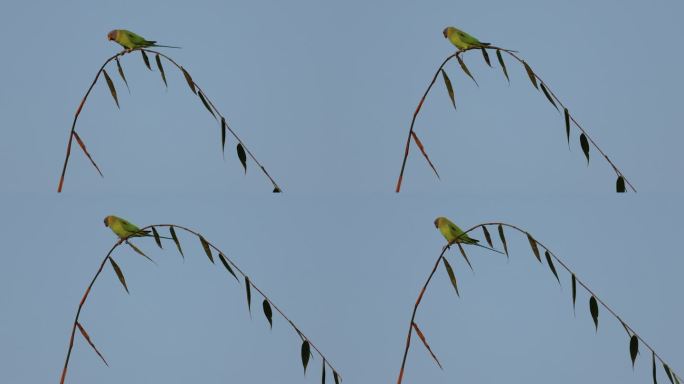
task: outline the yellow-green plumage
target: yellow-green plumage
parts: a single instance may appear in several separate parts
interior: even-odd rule
[[[457,243],[472,244],[476,244],[480,241],[471,238],[466,234],[455,224],[446,217],[437,217],[434,222],[435,227],[439,229],[441,233],[448,242],[450,244]]]
[[[114,41],[119,44],[126,49],[131,50],[140,48],[153,47],[157,47],[178,48],[180,47],[169,46],[156,44],[156,41],[147,40],[141,36],[134,33],[130,31],[122,29],[117,29],[109,32],[107,36],[109,41]]]
[[[105,217],[104,222],[105,226],[109,227],[119,238],[124,239],[131,237],[140,237],[149,236],[150,231],[146,230],[141,231],[137,226],[133,224],[122,218],[112,215],[108,215],[110,216]]]
[[[476,38],[463,31],[459,30],[458,28],[452,27],[446,27],[443,31],[443,35],[455,46],[460,50],[489,46],[490,43],[481,42]]]

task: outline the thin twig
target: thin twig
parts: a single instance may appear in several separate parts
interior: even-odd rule
[[[114,250],[124,243],[126,239],[119,239],[106,255],[87,288],[79,304],[74,320],[63,370],[61,375],[60,384],[64,384],[71,355],[73,348],[75,331],[78,326],[80,314],[83,307],[96,280],[100,275],[106,263],[110,258]],[[255,289],[293,328],[300,338],[307,341],[333,372],[335,372],[340,379],[342,378],[338,370],[334,368],[330,361],[300,329],[261,289],[256,286],[250,277],[249,283],[251,287]],[[139,229],[141,232],[153,228],[171,227],[181,229],[198,237],[203,238],[212,249],[224,256],[226,261],[243,277],[247,276],[226,254],[200,234],[200,233],[186,227],[174,224],[153,224]],[[167,239],[165,236],[160,238]]]
[[[396,185],[395,192],[400,192],[407,159],[410,149],[410,144],[412,140],[412,135],[414,131],[414,125],[418,114],[437,78],[440,72],[443,68],[452,58],[456,57],[460,58],[462,54],[468,51],[475,50],[481,51],[482,49],[489,50],[502,51],[507,53],[521,64],[525,65],[526,62],[516,55],[517,51],[507,49],[491,45],[484,47],[475,47],[457,51],[456,53],[449,56],[444,60],[437,70],[422,97],[413,115],[407,139],[399,177]],[[589,135],[586,130],[582,127],[572,115],[570,115],[570,121],[585,135],[592,146],[603,156],[613,169],[617,176],[623,178],[627,185],[635,192],[637,191],[624,175]],[[533,74],[546,89],[553,98],[561,107],[566,108],[565,106],[546,83],[534,71]]]
[[[545,245],[534,237],[533,240],[547,252],[560,265],[569,273],[575,277],[576,282],[601,304],[605,309],[622,324],[629,336],[635,335],[641,343],[648,348],[656,358],[660,361],[661,365],[666,365],[666,363],[650,345],[610,307],[593,292],[568,266]],[[424,284],[422,289],[414,306],[401,365],[397,382],[399,384],[402,382],[404,371],[409,349],[412,332],[412,326],[419,305],[430,281],[439,265],[448,247],[444,246],[428,278]],[[475,225],[462,233],[461,237],[479,228],[489,226],[501,226],[510,228],[515,230],[526,236],[531,236],[530,233],[517,226],[511,224],[500,222],[488,222]],[[674,370],[670,367],[671,373],[676,374]]]
[[[132,50],[125,50],[116,54],[107,59],[103,65],[99,69],[81,101],[75,113],[70,132],[66,151],[64,163],[58,186],[58,194],[62,191],[64,181],[67,167],[71,152],[72,142],[74,138],[78,139],[75,128],[79,116],[91,92],[104,69],[111,61],[116,60],[128,53],[139,51],[157,54],[166,59],[182,71],[187,71],[178,64],[170,57],[160,52],[147,49],[136,49]],[[242,146],[250,157],[258,166],[262,172],[269,180],[273,184],[274,192],[282,192],[282,190],[260,162],[256,158],[253,154],[232,128],[226,122],[226,128]],[[215,111],[225,120],[224,116],[221,114],[207,95],[193,80],[193,84]],[[103,177],[99,168],[90,155],[86,150],[82,140],[78,140],[81,147],[88,157],[92,164]]]

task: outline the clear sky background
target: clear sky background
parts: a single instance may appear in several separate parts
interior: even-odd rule
[[[676,1],[580,1],[398,2],[394,1],[106,2],[3,2],[0,6],[0,32],[5,36],[0,64],[0,153],[2,262],[0,276],[0,383],[58,382],[76,306],[94,271],[115,239],[101,221],[108,214],[118,214],[138,224],[177,223],[198,230],[228,254],[289,315],[337,367],[347,383],[395,382],[413,303],[444,242],[431,221],[444,214],[465,228],[486,221],[506,221],[526,228],[564,260],[679,372],[684,375],[681,236],[683,229],[681,126],[682,54],[675,44],[684,33],[684,5]],[[186,261],[168,244],[162,253],[149,239],[136,242],[160,263],[157,268],[124,247],[114,254],[126,276],[132,295],[126,295],[109,266],[96,284],[80,319],[112,366],[104,367],[82,338],[77,337],[67,382],[131,383],[320,382],[320,359],[316,357],[303,377],[297,337],[277,315],[271,331],[261,312],[261,298],[254,294],[251,320],[247,312],[243,289],[219,265],[211,266],[195,238],[185,237]],[[446,369],[439,371],[419,341],[414,339],[405,375],[405,383],[489,382],[649,382],[650,357],[643,349],[632,371],[624,329],[603,310],[596,334],[583,290],[573,317],[569,276],[562,271],[560,288],[546,266],[535,262],[525,238],[509,232],[511,259],[472,248],[473,274],[454,251],[448,255],[460,281],[461,298],[456,297],[442,268],[438,271],[416,319]],[[509,59],[510,87],[497,66],[490,70],[475,51],[464,58],[481,85],[476,88],[454,62],[448,65],[459,109],[454,112],[441,82],[437,83],[415,126],[443,178],[438,182],[414,147],[408,162],[402,195],[393,194],[411,114],[438,64],[454,50],[440,35],[445,25],[457,25],[483,40],[519,51],[636,186],[640,193],[615,195],[613,172],[594,150],[588,168],[574,132],[571,151],[567,148],[562,118],[530,84],[522,68]],[[107,68],[117,86],[122,110],[117,110],[104,82],[98,82],[79,119],[78,130],[106,176],[101,179],[77,147],[73,151],[63,194],[55,193],[73,112],[100,64],[120,48],[105,39],[107,31],[122,27],[182,49],[165,51],[186,67],[285,191],[278,196],[250,161],[245,177],[230,140],[225,162],[221,157],[219,128],[176,71],[167,64],[168,92],[156,71],[148,72],[138,54],[122,58],[132,93],[128,93],[113,67]]]

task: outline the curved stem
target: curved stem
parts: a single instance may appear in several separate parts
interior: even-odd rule
[[[106,263],[115,249],[128,239],[119,239],[109,251],[101,263],[96,273],[87,288],[78,307],[73,324],[66,358],[61,377],[60,384],[64,384],[71,355],[73,348],[75,332],[81,311],[91,290],[96,280],[100,275]],[[280,308],[258,287],[254,283],[250,277],[249,283],[251,287],[255,289],[271,306],[277,312],[287,321],[301,339],[308,341],[310,347],[314,349],[328,367],[341,379],[342,377],[329,360],[320,350]],[[174,224],[153,224],[139,229],[142,231],[153,228],[170,227],[178,228],[196,236],[204,238],[200,233],[189,228]],[[228,256],[211,242],[205,239],[206,243],[215,251],[224,256],[227,261],[243,278],[247,276]]]
[[[534,238],[532,239],[547,252],[560,265],[569,273],[575,277],[576,282],[601,304],[607,311],[622,324],[629,336],[636,336],[640,342],[652,352],[653,356],[659,360],[661,364],[666,365],[666,363],[650,345],[609,306],[602,300],[569,268],[567,264],[552,252],[546,245]],[[428,278],[424,284],[422,289],[414,306],[410,325],[415,320],[416,313],[426,289],[441,261],[448,246],[444,246]],[[478,228],[489,226],[499,226],[511,228],[526,236],[531,236],[530,233],[515,225],[502,222],[486,222],[474,226],[463,232],[462,236],[467,234]],[[398,378],[397,384],[401,384],[403,376],[412,334],[412,327],[410,326],[407,335],[406,345]],[[676,375],[675,371],[670,368],[672,374]]]

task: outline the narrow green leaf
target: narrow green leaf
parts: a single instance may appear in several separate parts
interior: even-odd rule
[[[323,359],[322,368],[322,384],[325,384],[326,380],[326,363],[325,359]]]
[[[539,89],[536,76],[529,65],[524,61],[523,60],[523,64],[530,80],[535,88],[538,89]]]
[[[616,183],[616,189],[617,193],[622,193],[626,192],[625,181],[623,176],[618,176]]]
[[[196,94],[197,93],[194,81],[193,80],[189,73],[181,66],[181,70],[183,73],[185,79],[192,92]]]
[[[505,63],[503,58],[501,54],[501,51],[497,49],[496,52],[499,63],[501,66],[504,74],[508,82],[510,83],[510,80]]]
[[[212,115],[216,120],[216,116],[214,112],[208,103],[205,97],[201,91],[198,91],[197,94],[205,107]]]
[[[176,234],[175,230],[173,226],[170,226],[169,229],[171,236],[176,245],[179,252],[182,256],[184,259],[184,255],[178,238]]]
[[[573,307],[573,311],[575,310],[576,298],[577,291],[576,278],[575,274],[573,273],[571,278],[572,292]]]
[[[140,50],[143,59],[146,66],[149,70],[152,70],[150,64],[149,59],[145,52],[146,51]]]
[[[120,76],[124,82],[130,94],[130,89],[128,84],[126,78],[119,60],[117,56],[115,59],[117,66],[118,72]]]
[[[443,263],[446,270],[450,279],[451,283],[455,290],[458,297],[459,296],[460,298],[459,289],[458,291],[457,281],[453,270],[446,258],[447,257],[442,257]]]
[[[486,63],[489,67],[492,67],[489,56],[486,49],[485,48],[481,48],[481,51],[484,59]]]
[[[271,307],[269,303],[266,299],[264,299],[262,305],[264,314],[266,317],[268,321],[271,328],[272,328],[272,311]]]
[[[120,109],[116,90],[114,84],[112,80],[104,68],[102,71],[109,89],[112,96],[118,108]]]
[[[580,136],[580,144],[583,152],[587,160],[587,166],[589,163],[589,151],[590,149],[588,140],[585,134],[583,132]]]
[[[528,233],[526,233],[527,235],[528,240],[532,250],[536,258],[537,258],[540,263],[541,261],[540,254],[536,240]]]
[[[673,378],[672,373],[668,365],[664,363],[663,362],[663,367],[671,383],[674,384],[674,382]]]
[[[123,274],[120,268],[117,263],[116,263],[112,257],[109,257],[109,260],[120,282],[123,286],[127,293],[130,293],[127,287],[127,285]]]
[[[463,257],[472,271],[474,271],[474,270],[464,249],[461,243],[457,243],[459,249]]]
[[[221,140],[222,152],[225,156],[225,148],[227,129],[227,124],[224,117],[222,117],[221,120]]]
[[[493,248],[493,244],[492,241],[491,236],[487,228],[483,225],[482,227],[484,234],[486,240],[489,246]]]
[[[246,276],[245,275],[246,294],[247,299],[248,309],[251,315],[251,286],[249,278]]]
[[[310,356],[311,352],[310,351],[310,345],[308,341],[304,340],[301,347],[301,356],[302,362],[304,369],[305,374],[307,372],[306,371]]]
[[[498,226],[498,232],[505,251],[505,252],[508,258],[509,255],[506,240],[504,234],[503,226],[500,223]]]
[[[598,319],[599,311],[598,304],[596,298],[592,296],[589,303],[590,307],[590,312],[594,322],[596,330],[597,330],[598,326]]]
[[[635,334],[631,336],[630,341],[629,350],[630,348],[630,355],[633,367],[634,367],[636,356],[637,358],[638,350],[638,339],[636,335]]]
[[[657,384],[657,374],[656,369],[655,354],[656,353],[652,352],[652,371],[653,383],[656,384]]]
[[[247,159],[245,150],[241,143],[238,143],[236,148],[238,157],[244,169],[246,174],[247,169],[247,165],[246,161]]]
[[[156,262],[148,256],[145,253],[132,243],[128,241],[126,241],[126,245],[127,243],[135,252],[144,257],[154,264],[156,264]]]
[[[235,279],[239,281],[237,276],[231,267],[226,257],[221,253],[219,253],[219,258],[222,263],[229,273],[231,273]]]
[[[560,284],[559,276],[558,275],[555,267],[553,263],[552,258],[548,250],[545,250],[545,254],[548,265],[554,275]]]
[[[445,71],[442,68],[441,72],[443,76],[443,78],[448,94],[455,109],[456,109],[455,98],[454,92],[451,81]]]
[[[334,369],[333,371],[333,376],[335,383],[335,384],[339,384],[339,378],[337,373]]]
[[[564,111],[565,124],[567,140],[568,142],[568,147],[570,144],[570,116],[569,112],[567,108],[565,108]]]
[[[155,241],[160,249],[163,249],[160,236],[157,231],[155,227],[153,227],[151,228]]]
[[[542,83],[541,81],[540,86],[544,94],[550,103],[551,103],[558,111],[559,109],[549,92],[543,82]]]
[[[157,54],[155,56],[156,63],[158,68],[160,72],[161,77],[166,87],[168,88],[168,86],[164,70],[161,61],[160,56],[161,55]]]
[[[479,85],[470,72],[465,63],[458,54],[456,57],[462,69],[466,74],[468,76],[475,82],[478,87],[479,87]]]
[[[207,241],[201,236],[199,236],[199,237],[202,247],[204,250],[207,256],[212,263],[214,263],[214,260],[212,254],[211,249]]]

